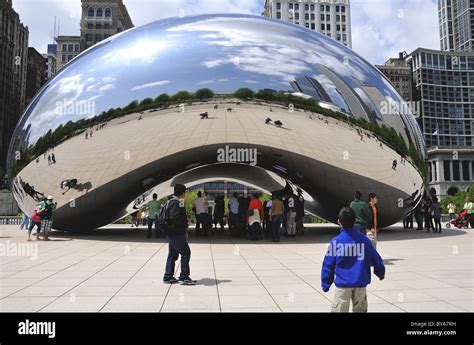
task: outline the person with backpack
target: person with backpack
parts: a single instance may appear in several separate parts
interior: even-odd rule
[[[442,226],[441,223],[441,206],[436,196],[433,196],[432,201],[433,202],[432,209],[432,214],[434,222],[434,227],[433,232],[436,232],[441,233]]]
[[[164,230],[169,242],[169,250],[163,280],[164,284],[170,284],[179,283],[183,285],[195,285],[197,281],[190,279],[190,265],[191,251],[187,239],[187,230],[188,226],[191,222],[191,216],[186,213],[184,198],[186,191],[186,186],[177,183],[174,187],[174,195],[172,199],[168,200],[159,213],[158,218],[158,225]],[[174,278],[175,267],[175,263],[181,254],[181,272],[178,279]]]
[[[48,241],[49,239],[49,232],[51,231],[52,227],[53,217],[53,213],[56,208],[56,204],[53,202],[53,198],[50,194],[47,198],[47,199],[40,202],[39,205],[41,213],[40,218],[41,216],[41,227],[43,231],[43,240]]]

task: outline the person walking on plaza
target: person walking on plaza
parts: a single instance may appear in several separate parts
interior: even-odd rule
[[[367,236],[370,240],[375,249],[377,245],[378,224],[377,219],[378,214],[377,205],[377,195],[374,193],[370,193],[368,196],[370,208],[371,208],[372,214],[367,224]]]
[[[441,222],[441,206],[436,196],[434,196],[432,202],[433,202],[432,209],[432,214],[434,221],[434,230],[432,231],[436,232],[441,233],[441,227],[442,229]]]
[[[40,215],[41,215],[41,211],[39,205],[35,208],[35,209],[31,217],[28,227],[28,236],[27,241],[31,241],[31,233],[33,229],[35,226],[37,227],[36,238],[38,241],[39,239],[41,228],[41,220],[42,222]]]
[[[22,220],[20,226],[20,230],[27,229],[29,229],[29,225],[30,219],[27,215],[26,213],[22,212]]]
[[[296,235],[296,206],[295,195],[291,194],[288,199],[287,223],[287,232],[289,237],[295,237]]]
[[[350,208],[354,210],[356,217],[355,228],[361,232],[365,235],[366,233],[366,228],[367,224],[372,216],[372,210],[366,202],[361,200],[363,194],[359,191],[356,191],[354,195],[354,200],[350,204]]]
[[[156,218],[158,211],[160,208],[160,204],[157,199],[158,199],[158,194],[154,193],[151,201],[147,203],[148,212],[147,221],[148,230],[147,231],[147,237],[149,240],[152,236],[152,231],[154,225],[155,227],[155,237],[162,237],[161,231],[162,230],[157,228],[156,222]]]
[[[165,216],[168,221],[169,227],[167,231],[167,236],[169,244],[169,249],[163,282],[167,284],[179,283],[185,285],[195,285],[197,281],[190,279],[190,267],[191,251],[187,239],[187,230],[188,226],[191,222],[191,218],[186,212],[184,199],[186,190],[185,186],[177,183],[174,187],[174,195],[172,199],[168,200],[164,207]],[[178,279],[174,278],[175,267],[175,263],[181,254],[181,272]]]
[[[408,229],[413,229],[413,212],[410,212],[409,214],[404,217],[403,222],[403,228]]]
[[[339,235],[332,239],[330,243],[322,264],[321,279],[321,284],[323,292],[328,292],[333,282],[335,286],[335,293],[331,311],[334,312],[349,312],[351,299],[353,312],[368,312],[367,292],[366,288],[371,282],[371,267],[374,266],[374,274],[382,281],[385,276],[385,267],[382,259],[367,237],[355,229],[356,214],[352,208],[345,207],[340,210],[338,218],[338,223],[342,228]]]
[[[474,228],[474,204],[470,198],[471,197],[466,197],[464,207],[463,205],[463,210],[466,210],[468,215],[469,218],[470,216],[470,228]]]
[[[450,221],[454,219],[456,216],[456,204],[455,204],[452,202],[450,202],[447,206]]]
[[[272,230],[273,242],[280,242],[280,237],[282,220],[284,211],[284,205],[282,201],[279,196],[273,195],[272,200],[272,204],[270,212],[271,222],[272,226]]]
[[[267,235],[272,231],[271,225],[271,221],[270,212],[272,204],[272,199],[268,200],[266,200],[263,204],[264,213],[263,226],[266,236]]]
[[[53,213],[56,208],[56,204],[53,202],[53,198],[50,194],[47,198],[47,199],[40,202],[39,205],[41,213],[40,218],[41,216],[41,228],[43,232],[43,240],[48,241],[49,239],[49,232],[50,232],[52,228],[53,218]]]
[[[432,214],[433,210],[432,206],[433,206],[432,200],[428,197],[426,197],[425,202],[423,208],[424,212],[424,216],[425,228],[428,233],[430,229],[434,232],[435,231],[432,218]]]
[[[204,198],[201,191],[199,191],[197,195],[198,197],[193,203],[196,215],[196,225],[195,230],[197,235],[201,235],[201,230],[202,220],[203,216],[208,214],[208,202],[205,197]]]

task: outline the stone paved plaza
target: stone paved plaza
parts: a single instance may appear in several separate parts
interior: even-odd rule
[[[38,241],[26,242],[26,231],[20,231],[17,226],[0,225],[0,312],[248,312],[329,312],[334,288],[325,294],[320,287],[321,264],[328,241],[339,232],[335,226],[312,226],[301,238],[282,238],[281,244],[267,241],[252,242],[219,234],[211,238],[189,238],[192,251],[191,276],[198,281],[197,286],[163,285],[162,278],[168,247],[163,239],[145,240],[145,229],[132,229],[128,226],[110,226],[87,235],[77,236],[54,233],[50,242]],[[378,249],[386,264],[386,279],[381,282],[374,276],[368,291],[369,312],[474,312],[473,246],[474,230],[443,230],[442,234],[427,233],[423,231],[404,230],[399,225],[380,232]]]

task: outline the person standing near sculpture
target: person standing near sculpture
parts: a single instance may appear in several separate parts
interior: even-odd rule
[[[53,213],[56,208],[56,204],[53,202],[53,198],[50,194],[50,196],[48,196],[46,200],[44,200],[39,203],[39,207],[41,220],[41,228],[43,231],[43,240],[48,241],[49,239],[49,232],[50,232],[52,228],[53,218]]]
[[[354,200],[350,204],[350,208],[353,209],[356,215],[356,219],[355,226],[356,230],[361,231],[365,236],[366,232],[367,224],[371,220],[372,214],[372,210],[366,202],[361,200],[363,194],[359,191],[356,191],[354,195]]]

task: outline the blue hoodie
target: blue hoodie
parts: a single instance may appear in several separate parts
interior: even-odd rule
[[[331,240],[331,241],[323,261],[321,274],[322,288],[324,292],[328,291],[333,282],[340,288],[362,288],[367,286],[371,281],[371,266],[374,266],[374,274],[380,278],[384,277],[385,273],[385,267],[382,259],[373,246],[369,238],[353,228],[349,229],[342,228],[340,234]]]

